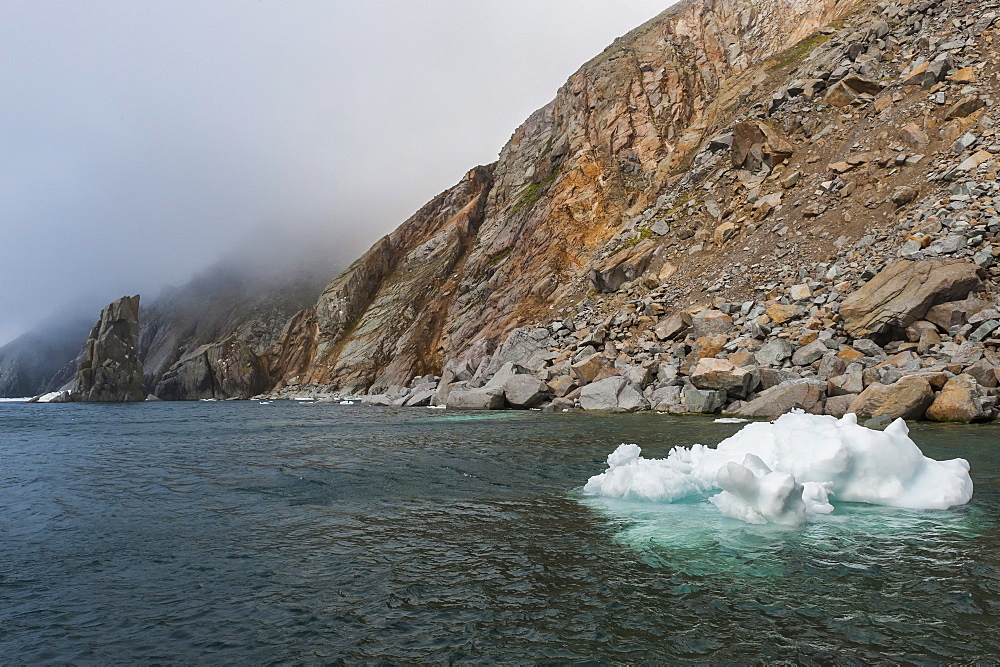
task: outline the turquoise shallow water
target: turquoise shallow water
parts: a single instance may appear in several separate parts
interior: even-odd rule
[[[637,442],[648,456],[665,456],[673,445],[715,444],[740,426],[654,415],[499,413],[470,414],[285,403],[34,405],[0,403],[0,655],[7,661],[44,662],[493,661],[746,661],[751,660],[964,662],[1000,656],[1000,428],[916,425],[911,435],[930,457],[970,459],[976,491],[972,504],[946,512],[922,512],[848,505],[799,529],[750,526],[722,517],[705,501],[662,506],[585,498],[579,489],[620,442]]]

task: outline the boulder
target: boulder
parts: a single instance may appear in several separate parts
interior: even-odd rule
[[[139,334],[139,295],[123,297],[111,303],[103,309],[85,344],[83,358],[72,381],[64,389],[62,400],[66,402],[137,402],[145,400],[146,392],[143,386],[143,368],[137,353]]]
[[[710,309],[697,313],[692,319],[692,327],[695,338],[699,338],[710,335],[727,333],[733,328],[733,321],[730,316],[718,310]]]
[[[965,369],[964,373],[972,376],[981,387],[988,388],[993,388],[998,386],[998,381],[996,373],[997,369],[988,359],[980,359]]]
[[[948,121],[959,118],[964,118],[986,106],[985,100],[975,95],[971,95],[963,98],[953,105],[948,111],[944,120]]]
[[[800,379],[785,382],[762,392],[753,400],[740,407],[737,413],[750,417],[758,417],[775,418],[794,409],[800,409],[813,414],[824,414],[825,383],[807,379]]]
[[[682,314],[677,312],[661,320],[655,327],[654,332],[657,338],[662,341],[670,340],[687,330],[689,324],[685,322]]]
[[[783,362],[791,357],[793,353],[793,349],[791,343],[786,339],[776,338],[771,340],[759,349],[754,355],[758,362],[763,365],[780,366]]]
[[[653,391],[649,398],[651,409],[663,412],[674,412],[682,405],[682,387],[678,386],[667,386]]]
[[[553,401],[542,408],[542,412],[550,413],[567,412],[575,409],[575,401],[567,398],[557,397]]]
[[[828,397],[825,402],[824,414],[840,418],[847,414],[851,405],[858,394],[846,394],[842,395]]]
[[[605,365],[605,361],[600,354],[594,354],[586,358],[571,365],[571,372],[576,377],[580,384],[592,383]]]
[[[568,375],[560,375],[548,381],[549,390],[557,397],[564,397],[578,386],[576,381]]]
[[[916,261],[900,260],[880,272],[861,288],[846,298],[839,308],[845,330],[855,338],[878,336],[883,338],[902,337],[906,327],[923,318],[933,306],[962,298],[981,285],[976,265],[966,260],[932,260]]]
[[[415,388],[412,393],[404,400],[403,407],[425,407],[431,405],[435,397],[437,390],[436,385],[422,384]]]
[[[687,412],[701,414],[713,414],[718,412],[725,403],[726,397],[726,392],[715,390],[706,390],[693,388],[689,388],[684,393],[684,402]]]
[[[816,340],[796,350],[792,357],[792,363],[797,366],[807,366],[820,359],[830,350],[822,340]]]
[[[776,130],[762,121],[753,120],[740,122],[735,125],[731,150],[733,167],[756,173],[763,169],[770,170],[789,159],[794,152],[794,148],[790,142]]]
[[[476,389],[453,390],[448,394],[446,405],[448,409],[463,410],[498,410],[503,408],[505,403],[503,386],[488,386]]]
[[[991,416],[993,405],[996,398],[989,397],[972,376],[963,374],[949,379],[932,403],[927,409],[925,415],[927,419],[940,422],[960,422],[965,423],[988,420]]]
[[[965,325],[971,316],[983,310],[990,304],[986,300],[975,298],[943,303],[931,307],[925,315],[925,319],[939,327],[943,331],[947,333],[952,327]]]
[[[507,403],[514,408],[526,409],[539,407],[548,401],[551,396],[549,389],[545,382],[532,375],[515,375],[507,380],[502,386]]]
[[[864,417],[874,417],[887,416],[888,418],[921,419],[934,400],[933,388],[925,378],[917,376],[907,376],[892,384],[871,383],[852,403],[848,411]]]
[[[758,370],[760,381],[760,389],[764,390],[772,388],[789,381],[802,379],[800,375],[792,371],[783,369],[778,369],[763,367]]]
[[[545,368],[549,361],[558,356],[550,350],[554,345],[547,329],[535,327],[524,327],[512,331],[504,342],[493,355],[486,369],[487,375],[496,375],[506,364],[512,364],[531,371],[537,371]]]
[[[612,376],[583,387],[580,397],[580,406],[586,410],[621,411],[630,411],[648,409],[649,405],[644,397],[640,388],[623,377],[619,376]]]
[[[767,308],[766,313],[772,322],[779,324],[783,324],[787,322],[795,319],[801,316],[801,310],[799,306],[788,304],[774,304]]]
[[[723,391],[732,396],[742,398],[753,388],[755,378],[753,372],[747,368],[737,367],[728,360],[711,358],[704,358],[699,360],[690,375],[692,384],[699,389]]]
[[[829,379],[827,383],[827,392],[829,396],[838,396],[852,394],[856,395],[861,393],[864,389],[863,380],[863,369],[858,363],[852,364],[846,373]]]

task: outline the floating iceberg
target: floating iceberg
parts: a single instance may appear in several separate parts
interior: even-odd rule
[[[644,459],[637,445],[622,444],[608,458],[609,470],[590,478],[584,489],[585,494],[615,498],[670,502],[715,491],[722,491],[709,499],[723,514],[751,523],[800,524],[808,514],[827,514],[834,510],[828,499],[916,509],[944,509],[968,503],[974,491],[967,460],[936,461],[925,457],[910,437],[904,420],[896,420],[882,432],[861,427],[852,413],[840,419],[793,411],[772,422],[752,422],[714,448],[694,444],[692,448],[674,447],[666,459]]]

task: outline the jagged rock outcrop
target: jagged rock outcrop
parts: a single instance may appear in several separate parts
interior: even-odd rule
[[[682,176],[715,121],[735,114],[742,90],[766,77],[767,60],[848,11],[853,0],[760,0],[751,6],[738,0],[684,1],[618,41],[572,76],[552,101],[520,126],[493,165],[473,169],[459,184],[435,199],[377,244],[326,289],[315,308],[316,328],[281,340],[270,353],[273,359],[291,359],[290,348],[313,351],[309,364],[278,365],[279,389],[300,390],[304,387],[379,392],[393,385],[406,385],[412,376],[440,372],[446,360],[471,357],[477,365],[516,327],[549,316],[551,306],[586,294],[592,275],[601,289],[614,289],[646,270],[662,272],[663,257],[636,245],[634,261],[610,260],[602,248],[630,221],[657,202],[666,186]]]
[[[145,400],[147,395],[142,382],[143,369],[137,353],[137,346],[139,335],[139,295],[131,297],[122,297],[104,308],[85,345],[84,357],[73,380],[65,389],[58,402],[136,402]]]
[[[273,384],[265,364],[243,340],[233,337],[222,342],[202,346],[184,356],[167,371],[155,388],[154,395],[163,400],[187,400],[210,399],[224,400],[232,398],[247,399],[269,389]]]

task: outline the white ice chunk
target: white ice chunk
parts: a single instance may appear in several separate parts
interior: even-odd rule
[[[641,449],[636,444],[621,444],[608,458],[609,470],[589,480],[584,490],[587,494],[618,498],[671,502],[692,495],[700,494],[711,489],[713,484],[702,480],[691,474],[690,465],[675,459],[645,459],[640,456]]]
[[[710,499],[725,515],[751,523],[775,523],[787,525],[799,525],[805,520],[806,504],[803,500],[803,487],[788,473],[771,471],[760,459],[752,454],[747,454],[742,465],[730,461],[719,470],[715,483],[724,491]]]
[[[967,460],[936,461],[925,457],[909,436],[905,422],[899,419],[883,431],[863,428],[851,414],[839,420],[833,417],[810,415],[800,411],[787,414],[772,422],[757,422],[749,424],[714,448],[698,445],[689,448],[675,447],[665,459],[644,459],[637,445],[622,445],[608,458],[609,470],[590,479],[584,489],[586,494],[670,502],[718,488],[725,492],[712,500],[725,514],[749,521],[795,522],[793,516],[831,512],[830,495],[842,501],[868,503],[914,509],[943,509],[967,503],[974,493]]]

